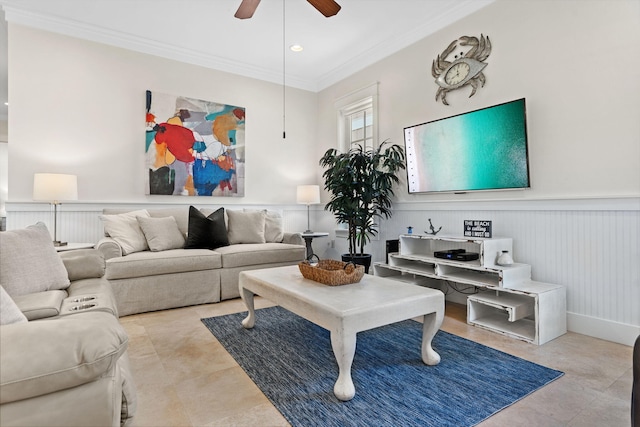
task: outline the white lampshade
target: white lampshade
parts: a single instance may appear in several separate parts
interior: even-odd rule
[[[34,173],[33,195],[33,199],[37,201],[46,201],[56,203],[62,201],[78,200],[77,183],[77,175],[44,173]]]
[[[320,189],[318,185],[301,185],[297,187],[297,204],[305,204],[307,205],[320,203]]]

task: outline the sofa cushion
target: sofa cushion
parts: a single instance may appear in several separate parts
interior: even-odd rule
[[[179,229],[183,236],[187,234],[188,230],[188,211],[183,205],[178,207],[158,209],[153,209],[149,210],[150,216],[156,218],[161,218],[171,216],[175,219]]]
[[[222,256],[222,267],[227,268],[275,263],[294,262],[303,261],[306,250],[304,246],[278,243],[264,243],[262,244],[240,244],[219,248],[214,251]]]
[[[0,403],[12,402],[77,386],[100,378],[114,368],[117,361],[127,348],[128,338],[126,333],[112,314],[101,312],[92,312],[71,316],[57,317],[46,321],[17,324],[2,330],[0,337],[0,358],[2,365],[0,372]]]
[[[145,236],[137,221],[137,216],[149,217],[148,211],[143,209],[115,215],[99,215],[99,218],[102,220],[106,234],[113,238],[121,247],[124,255],[149,249]]]
[[[173,216],[177,223],[180,230],[183,235],[187,235],[188,219],[188,210],[183,207],[185,206],[176,206],[178,207],[153,209],[147,210],[150,217],[158,218],[170,216]],[[131,209],[113,208],[104,208],[101,214],[108,215],[113,215],[131,212]],[[104,236],[109,236],[106,232]]]
[[[224,208],[220,208],[207,216],[191,205],[189,208],[189,219],[188,232],[185,249],[213,249],[228,245],[229,243],[224,217]]]
[[[217,252],[206,249],[174,249],[160,252],[150,252],[148,251],[131,254],[125,257],[113,258],[107,261],[107,269],[105,277],[110,280],[158,275],[221,268],[222,264],[221,259],[221,255]],[[179,286],[179,282],[175,285]]]
[[[27,318],[25,316],[10,296],[6,292],[4,288],[0,285],[0,325],[7,325],[17,323],[27,322]]]
[[[67,292],[62,290],[52,290],[50,291],[40,292],[24,295],[16,296],[14,300],[16,304],[24,314],[28,320],[36,320],[56,316],[60,314],[63,300],[68,296]]]
[[[228,224],[228,236],[230,244],[237,244],[242,243],[246,244],[255,243],[265,243],[265,221],[266,213],[263,211],[251,211],[227,210]]]
[[[176,221],[173,216],[166,216],[168,217],[154,218],[137,217],[138,222],[143,232],[148,244],[150,250],[156,252],[171,249],[176,249],[183,248],[185,244],[185,238],[179,229]]]
[[[281,212],[276,211],[272,210],[263,210],[265,213],[265,240],[267,243],[271,242],[278,243],[282,242],[284,237],[283,218]],[[245,212],[254,212],[256,210],[244,209]]]
[[[265,217],[265,238],[266,242],[281,243],[284,237],[284,228],[282,215],[280,212],[268,210]]]
[[[55,289],[64,289],[68,287],[70,282],[61,258],[56,251],[48,229],[42,222],[24,228],[0,233],[0,284],[11,297]]]

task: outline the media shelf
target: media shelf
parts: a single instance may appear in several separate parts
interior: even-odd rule
[[[434,252],[455,249],[463,249],[468,252],[474,252],[479,254],[479,259],[474,261],[453,261],[454,263],[468,266],[487,267],[497,266],[495,262],[499,254],[504,250],[512,252],[512,239],[508,238],[494,238],[490,239],[484,238],[447,237],[443,236],[405,234],[400,236],[399,240],[400,250],[399,256],[406,256],[417,255],[436,260],[439,263],[446,260],[434,257]]]
[[[474,286],[486,286],[509,287],[531,278],[531,267],[526,264],[516,264],[506,267],[496,265],[495,260],[503,250],[511,251],[512,245],[512,240],[507,238],[495,239],[471,239],[425,235],[401,235],[399,241],[400,252],[389,254],[389,264],[385,265],[377,264],[380,270],[387,268],[397,271],[413,274],[419,274],[437,279],[453,281]],[[463,249],[468,252],[474,252],[479,254],[479,259],[472,261],[458,261],[438,258],[434,257],[434,252],[451,249]]]
[[[508,238],[470,238],[404,234],[399,237],[399,252],[389,254],[389,263],[374,263],[374,274],[380,276],[406,281],[411,277],[426,278],[425,280],[413,279],[417,283],[429,285],[426,279],[450,281],[476,287],[480,292],[467,298],[467,323],[540,345],[566,333],[566,298],[564,286],[531,281],[531,265],[516,263],[510,266],[499,266],[495,262],[499,254],[505,250],[512,251],[512,240]],[[450,249],[463,249],[468,252],[477,252],[480,259],[472,261],[458,261],[433,257],[434,252]]]

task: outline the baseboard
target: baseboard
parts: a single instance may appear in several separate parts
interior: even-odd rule
[[[636,326],[592,317],[569,312],[567,314],[567,328],[569,331],[621,344],[629,346],[633,346],[636,339],[640,334],[640,326]]]

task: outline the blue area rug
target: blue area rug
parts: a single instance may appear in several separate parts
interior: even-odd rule
[[[423,365],[420,352],[422,324],[410,320],[359,333],[357,337],[357,349],[352,368],[352,376],[357,393],[351,401],[341,402],[333,395],[333,387],[338,375],[338,368],[331,347],[328,331],[279,307],[256,310],[256,326],[248,331],[240,325],[247,312],[203,319],[202,321],[289,422],[293,427],[330,426],[340,427],[355,426],[472,426],[561,376],[562,372],[544,367],[439,330],[433,342],[433,347],[441,356],[440,365],[432,366]]]

